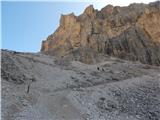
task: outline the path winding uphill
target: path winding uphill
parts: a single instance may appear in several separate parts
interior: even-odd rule
[[[85,64],[78,61],[71,61],[66,58],[61,59],[39,53],[24,53],[2,50],[2,120],[104,120],[108,119],[113,120],[158,120],[160,116],[160,68],[156,66],[152,66],[136,62],[132,62],[110,57],[99,63],[91,65]],[[28,85],[30,85],[28,94]]]

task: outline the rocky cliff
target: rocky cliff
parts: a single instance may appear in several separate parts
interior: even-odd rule
[[[76,16],[72,13],[68,15],[62,15],[60,20],[60,24],[56,31],[47,38],[47,40],[43,41],[41,51],[46,54],[58,56],[65,56],[70,55],[73,59],[77,59],[83,62],[87,63],[91,63],[95,62],[99,59],[99,55],[104,55],[115,56],[124,59],[135,61],[139,61],[143,63],[154,65],[160,65],[160,21],[159,23],[160,17],[160,2],[159,1],[148,4],[132,4],[126,7],[123,7],[108,5],[99,11],[94,9],[92,5],[88,6],[82,14],[78,16]]]

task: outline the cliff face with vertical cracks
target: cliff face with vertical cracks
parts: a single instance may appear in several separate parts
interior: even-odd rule
[[[108,5],[99,11],[94,9],[92,5],[88,6],[82,14],[78,16],[76,16],[72,13],[68,15],[62,15],[60,20],[60,24],[56,31],[47,38],[47,40],[43,41],[41,51],[46,54],[58,56],[65,56],[70,55],[73,59],[77,59],[83,62],[88,63],[93,63],[99,60],[99,55],[106,55],[118,57],[124,59],[135,61],[139,61],[143,63],[154,65],[160,65],[160,6],[160,2],[158,1],[148,4],[132,4],[126,7],[123,7]]]

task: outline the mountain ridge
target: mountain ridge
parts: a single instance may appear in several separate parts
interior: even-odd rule
[[[132,4],[127,7],[123,7],[108,5],[99,11],[94,9],[92,5],[88,6],[80,16],[76,16],[72,13],[68,15],[62,15],[60,20],[60,24],[56,31],[47,38],[47,40],[42,42],[41,52],[46,54],[58,56],[65,56],[69,55],[72,59],[76,59],[88,64],[93,63],[97,61],[100,54],[118,57],[123,59],[135,61],[139,61],[146,64],[156,65],[160,65],[160,25],[159,21],[160,17],[160,2],[159,1],[148,4]]]

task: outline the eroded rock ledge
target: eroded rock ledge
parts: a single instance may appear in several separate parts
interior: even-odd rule
[[[72,13],[68,15],[62,15],[61,17],[60,24],[56,31],[47,38],[47,40],[43,41],[42,44],[41,52],[52,55],[59,56],[63,56],[70,55],[72,59],[77,59],[83,62],[87,63],[91,63],[96,62],[99,58],[99,54],[106,54],[111,56],[115,56],[120,58],[135,61],[139,61],[143,63],[154,65],[160,65],[160,21],[159,23],[160,17],[160,2],[159,1],[148,4],[132,4],[127,7],[123,7],[108,5],[99,11],[94,9],[92,5],[89,6],[85,9],[83,14],[76,16]]]

